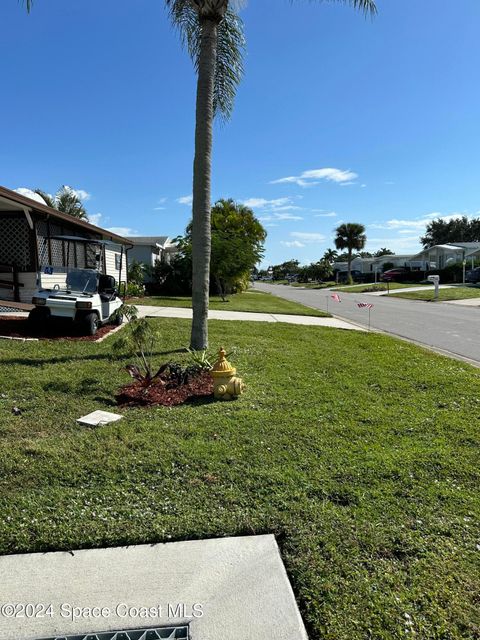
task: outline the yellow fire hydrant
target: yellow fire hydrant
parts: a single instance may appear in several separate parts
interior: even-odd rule
[[[214,384],[214,398],[222,400],[230,400],[236,398],[243,393],[245,389],[245,385],[242,379],[236,376],[236,370],[226,359],[226,352],[222,346],[219,352],[219,357],[217,361],[210,372],[212,376]]]

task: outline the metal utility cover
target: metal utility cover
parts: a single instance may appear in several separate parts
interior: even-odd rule
[[[55,636],[51,638],[45,638],[41,640],[189,640],[188,626],[183,626],[139,629],[135,630],[124,630],[118,631],[83,634],[71,636]]]

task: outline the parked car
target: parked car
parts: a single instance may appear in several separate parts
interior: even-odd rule
[[[352,270],[351,275],[352,279],[356,282],[363,282],[365,278],[361,271],[357,270]],[[337,275],[337,279],[338,283],[348,283],[348,271],[339,271]]]
[[[475,284],[480,282],[480,266],[475,268],[467,271],[465,275],[465,281],[469,283],[473,283]]]
[[[406,268],[398,267],[400,268],[394,268],[386,271],[382,274],[381,279],[385,282],[389,282],[400,281],[405,280],[410,273]]]

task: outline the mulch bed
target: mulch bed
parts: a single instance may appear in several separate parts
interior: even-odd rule
[[[116,327],[113,325],[106,325],[99,328],[95,336],[86,336],[80,335],[80,329],[73,323],[62,323],[60,322],[53,324],[41,332],[37,330],[30,328],[26,318],[15,316],[8,317],[0,316],[0,336],[5,336],[19,338],[36,338],[42,340],[61,340],[84,341],[95,341],[112,331]]]
[[[209,372],[201,372],[195,376],[191,377],[187,383],[178,386],[170,384],[166,385],[159,379],[147,386],[143,385],[139,382],[134,382],[121,388],[115,397],[119,406],[148,406],[161,405],[169,407],[176,406],[198,398],[213,396],[213,382]]]

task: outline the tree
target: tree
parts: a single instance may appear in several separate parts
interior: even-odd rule
[[[193,316],[191,342],[191,349],[205,349],[208,345],[208,295],[211,241],[210,230],[211,157],[213,136],[212,125],[215,112],[228,117],[231,113],[235,94],[242,75],[242,55],[245,44],[242,23],[229,0],[165,0],[170,13],[173,24],[179,28],[183,40],[193,60],[198,74],[197,93],[194,172],[193,177],[192,276],[193,286],[192,296]],[[376,14],[375,0],[336,0],[345,2],[367,14]]]
[[[54,197],[40,189],[35,189],[35,192],[43,198],[47,205],[63,213],[65,213],[74,217],[88,221],[88,215],[81,199],[75,190],[68,186],[64,185],[58,189]]]
[[[226,294],[246,288],[251,277],[252,271],[264,255],[264,243],[266,236],[266,231],[256,217],[251,209],[230,199],[219,199],[211,209],[211,264],[209,289],[216,290],[225,301]],[[165,292],[189,294],[193,291],[191,275],[193,238],[193,225],[191,221],[186,228],[185,237],[175,239],[179,251],[169,265],[157,264],[151,272],[155,280],[164,285]]]
[[[365,226],[358,223],[345,223],[338,226],[336,229],[335,245],[338,250],[347,250],[348,276],[348,281],[352,282],[351,271],[351,266],[353,250],[359,251],[363,249],[366,243]]]
[[[256,217],[251,209],[230,199],[219,199],[212,208],[211,217],[211,278],[215,283],[220,294],[225,301],[225,294],[231,293],[233,289],[240,290],[246,288],[253,268],[262,258],[264,254],[264,242],[266,238],[266,231]],[[187,228],[187,236],[191,230]]]
[[[328,248],[325,252],[322,258],[322,260],[330,264],[331,264],[336,260],[338,259],[338,253],[337,251],[330,248]]]
[[[474,218],[469,220],[467,216],[463,216],[446,221],[440,218],[430,221],[427,226],[425,235],[419,239],[424,247],[427,248],[440,244],[444,244],[460,242],[480,242],[480,218]]]
[[[285,262],[278,265],[274,265],[270,267],[273,280],[282,280],[289,276],[295,276],[299,274],[300,270],[300,264],[298,260],[290,260]]]
[[[243,73],[242,56],[245,45],[242,22],[231,0],[165,0],[173,24],[179,31],[183,42],[193,60],[197,74],[195,148],[193,174],[192,278],[193,286],[192,297],[193,317],[191,335],[191,348],[197,350],[207,349],[208,344],[208,315],[210,256],[211,250],[211,171],[214,115],[219,113],[228,119],[232,111],[235,94]],[[335,0],[346,4],[373,16],[377,12],[375,0]],[[32,0],[26,0],[27,11],[31,8]]]
[[[376,257],[381,257],[387,255],[395,255],[395,253],[387,248],[381,248],[373,254],[373,257],[378,258]]]

